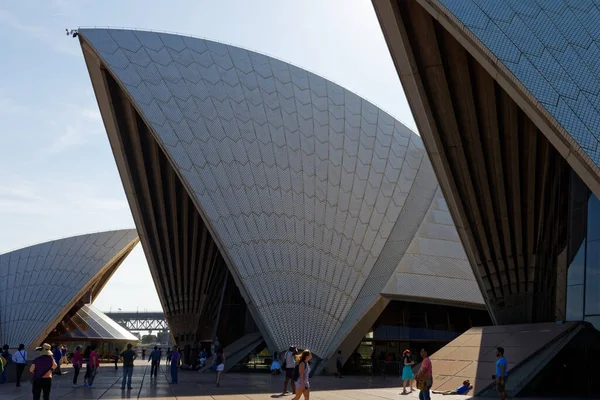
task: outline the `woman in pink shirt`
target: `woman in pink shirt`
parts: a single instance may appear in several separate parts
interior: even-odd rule
[[[77,388],[81,387],[77,383],[78,376],[82,367],[83,361],[83,357],[81,353],[81,346],[77,346],[73,355],[72,361],[74,369],[73,383],[72,386],[73,388]]]

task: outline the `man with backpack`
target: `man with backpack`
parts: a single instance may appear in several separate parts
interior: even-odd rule
[[[292,392],[295,393],[296,391],[295,383],[293,377],[294,370],[296,362],[295,358],[296,350],[295,346],[290,346],[287,352],[284,354],[282,367],[285,371],[285,375],[284,390],[282,395],[290,394],[287,390],[288,386],[288,381],[291,381]]]

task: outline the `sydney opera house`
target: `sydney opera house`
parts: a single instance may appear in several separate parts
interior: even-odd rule
[[[600,160],[597,151],[600,121],[596,98],[600,90],[590,16],[600,10],[557,1],[551,6],[533,2],[491,1],[375,0],[374,7],[423,140],[385,112],[334,83],[285,62],[247,50],[207,40],[164,33],[105,29],[79,29],[79,38],[107,133],[157,289],[176,343],[193,349],[217,337],[229,346],[232,362],[244,356],[258,336],[272,352],[293,345],[311,349],[318,358],[316,371],[325,371],[336,353],[400,353],[404,347],[429,347],[437,366],[436,389],[452,389],[469,377],[480,395],[490,390],[489,371],[493,369],[496,345],[510,352],[511,394],[541,393],[554,378],[559,363],[566,377],[577,371],[563,359],[576,350],[588,349],[583,364],[593,359],[598,337],[598,279]]]
[[[314,351],[323,369],[339,348],[351,355],[370,332],[373,341],[394,342],[395,349],[375,346],[377,351],[400,353],[398,348],[420,340],[439,347],[474,325],[491,324],[480,292],[420,138],[382,110],[332,82],[284,62],[243,49],[201,39],[153,32],[80,28],[79,37],[97,99],[138,231],[175,342],[193,349],[216,338],[241,350],[258,333],[272,352],[294,345]]]
[[[599,6],[590,1],[484,0],[373,0],[374,8],[420,133],[420,137],[374,105],[334,83],[283,61],[230,45],[174,34],[114,29],[80,29],[77,35],[140,239],[175,343],[186,349],[185,358],[217,337],[228,353],[228,369],[261,343],[272,352],[294,345],[314,351],[317,372],[326,372],[339,349],[351,360],[410,349],[429,348],[435,365],[434,390],[455,389],[466,378],[475,384],[474,395],[490,393],[496,345],[506,348],[511,378],[506,388],[510,394],[592,394],[592,375],[576,367],[598,360],[600,315],[600,63]],[[73,309],[73,301],[102,286],[103,277],[94,285],[79,286],[57,301],[57,310]],[[12,318],[0,299],[0,318]],[[38,321],[39,326],[53,326],[60,316],[51,321]],[[580,382],[576,389],[556,382]]]

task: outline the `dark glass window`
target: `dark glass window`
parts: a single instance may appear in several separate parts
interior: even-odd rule
[[[591,194],[588,203],[588,208],[587,212],[588,217],[588,221],[587,225],[588,229],[588,241],[593,241],[600,240],[600,202],[595,195]]]
[[[586,280],[585,303],[585,314],[600,314],[600,240],[588,242],[586,273],[585,280]]]
[[[567,283],[569,285],[584,284],[585,253],[586,245],[585,240],[583,240],[577,252],[568,268]]]
[[[584,303],[583,302],[584,291],[583,290],[583,285],[575,285],[566,287],[567,289],[566,320],[583,320],[584,315],[583,310]]]
[[[589,317],[586,317],[585,320],[586,321],[591,323],[596,329],[600,330],[600,316],[593,316]]]

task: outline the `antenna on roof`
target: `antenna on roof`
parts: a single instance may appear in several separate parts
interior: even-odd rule
[[[66,33],[67,36],[71,35],[73,38],[77,38],[78,34],[78,30],[74,29],[70,30],[69,29],[65,29]]]

